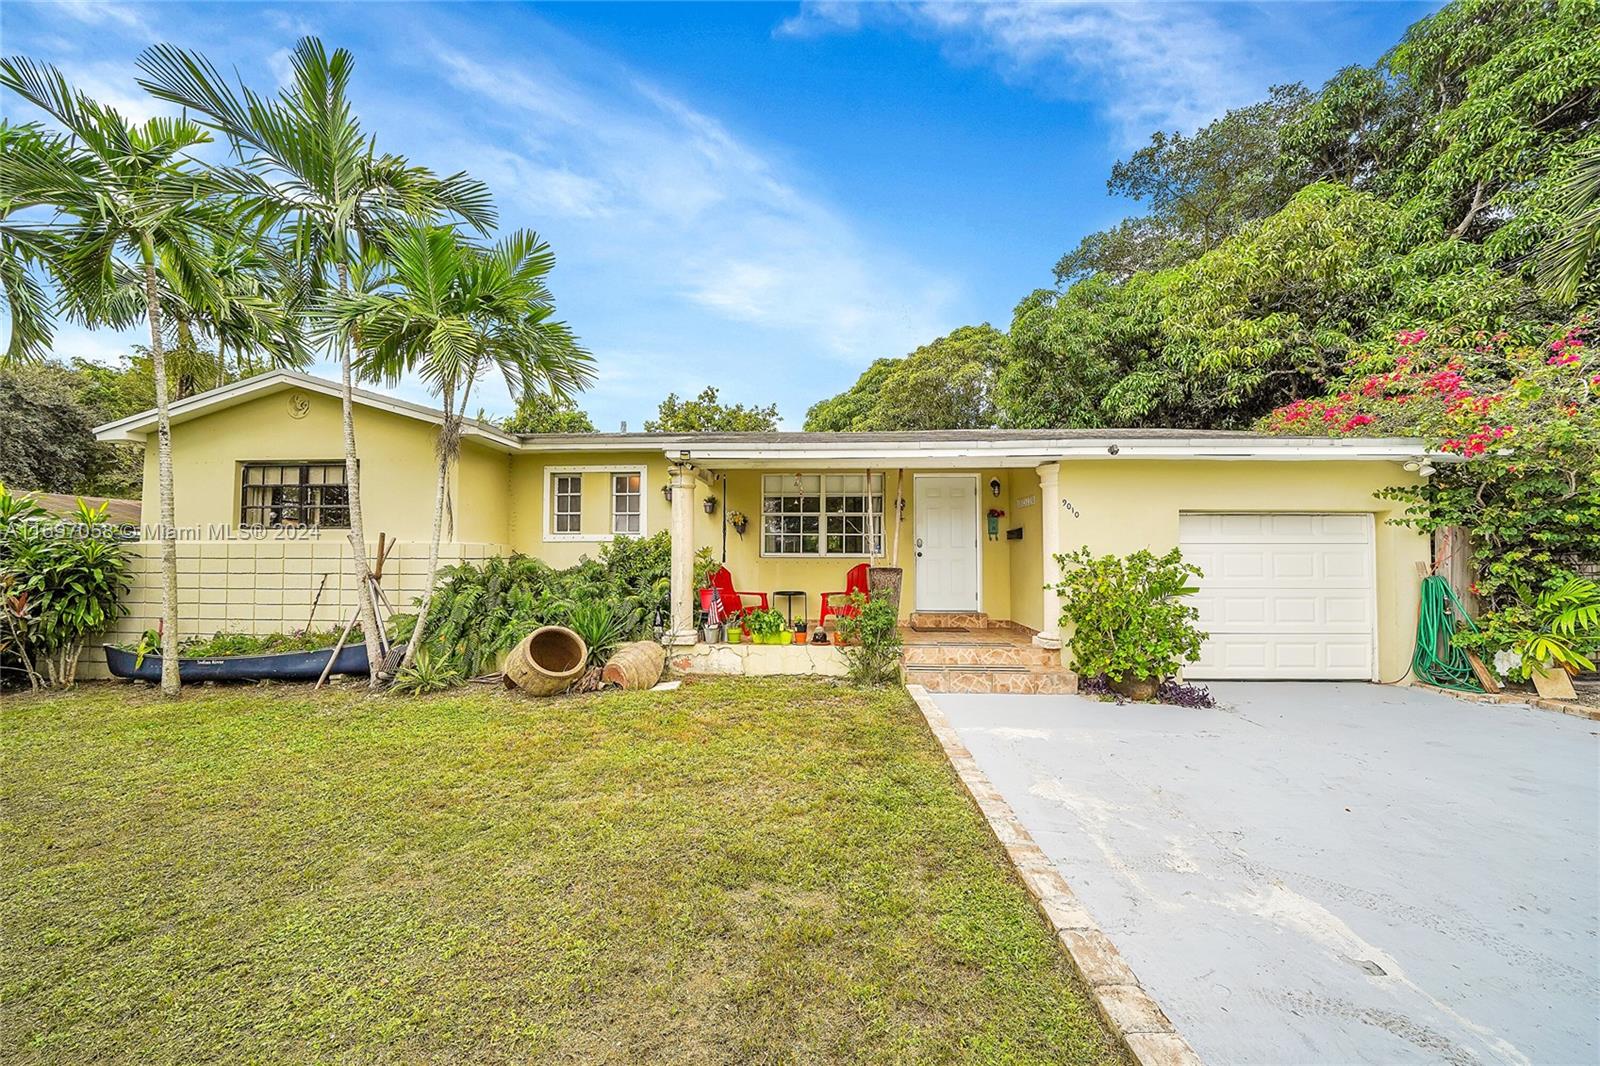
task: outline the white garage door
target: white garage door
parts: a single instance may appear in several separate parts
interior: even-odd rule
[[[1187,513],[1180,515],[1180,543],[1185,559],[1204,570],[1193,602],[1200,612],[1199,627],[1210,634],[1199,662],[1183,670],[1186,677],[1198,679],[1373,679],[1375,655],[1375,574],[1372,515],[1275,513],[1253,514]]]

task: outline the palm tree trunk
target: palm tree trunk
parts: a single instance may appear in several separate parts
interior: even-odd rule
[[[349,513],[349,538],[352,548],[352,571],[356,581],[356,597],[369,664],[369,687],[377,687],[381,665],[381,649],[379,643],[379,622],[367,584],[370,574],[362,513],[359,466],[354,425],[351,339],[343,336],[340,343],[342,416],[346,469],[346,484]],[[348,289],[348,271],[342,260],[338,267],[341,291]]]
[[[419,649],[436,585],[443,521],[448,491],[448,474],[458,436],[459,415],[453,402],[454,388],[452,384],[447,387],[444,397],[444,422],[439,435],[436,497],[426,582],[415,625],[400,665],[402,671],[411,665]],[[460,408],[464,410],[471,385],[470,377],[461,397]]]
[[[158,420],[159,533],[161,544],[162,583],[162,651],[161,690],[164,696],[173,697],[180,693],[177,608],[178,586],[172,447],[165,354],[162,338],[158,286],[153,246],[146,241],[143,248],[145,282],[155,396]]]

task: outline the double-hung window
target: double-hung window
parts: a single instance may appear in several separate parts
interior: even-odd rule
[[[638,471],[612,473],[612,532],[621,535],[636,535],[642,533],[642,476]]]
[[[577,534],[581,532],[582,518],[582,475],[578,473],[554,475],[552,484],[553,500],[553,531],[559,534]]]
[[[547,483],[545,539],[549,540],[603,543],[617,536],[644,536],[647,532],[643,467],[573,466],[545,468]],[[585,485],[591,514],[584,516]]]
[[[788,474],[763,476],[762,554],[769,556],[857,556],[880,555],[883,551],[883,476],[879,474]]]
[[[345,463],[341,461],[291,462],[247,462],[241,465],[240,523],[242,527],[258,529],[300,528],[349,528],[350,515]]]

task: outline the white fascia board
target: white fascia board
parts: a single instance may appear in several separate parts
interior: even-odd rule
[[[670,461],[678,461],[686,451],[689,461],[727,468],[805,464],[817,467],[859,468],[863,465],[890,465],[900,467],[1029,467],[1058,459],[1087,460],[1149,459],[1231,461],[1378,461],[1403,462],[1429,455],[1421,441],[1376,439],[1358,442],[1293,442],[1281,444],[1253,441],[1230,443],[1211,441],[1130,442],[1111,440],[1102,442],[1072,441],[978,442],[908,448],[903,445],[854,444],[835,447],[812,445],[800,448],[717,445],[668,450],[663,453]]]

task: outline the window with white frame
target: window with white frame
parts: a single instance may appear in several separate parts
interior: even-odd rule
[[[883,554],[883,475],[877,474],[787,474],[763,476],[762,554],[769,556],[862,556]]]
[[[578,473],[553,475],[552,493],[553,497],[553,532],[560,534],[577,534],[581,532],[582,475]]]
[[[649,531],[644,499],[645,467],[595,466],[546,466],[544,475],[548,480],[545,513],[545,539],[549,541],[574,541],[603,543],[617,536],[644,536]],[[592,510],[606,507],[604,492],[609,492],[610,521],[607,526],[598,515],[590,515],[586,529],[582,512],[585,481],[589,486],[589,501]]]
[[[612,532],[621,535],[636,535],[642,533],[642,475],[636,471],[612,473]]]

